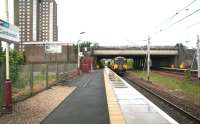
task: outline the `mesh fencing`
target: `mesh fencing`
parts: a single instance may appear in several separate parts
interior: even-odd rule
[[[43,90],[48,88],[53,85],[54,85],[62,80],[66,80],[65,79],[68,73],[76,70],[77,66],[77,64],[73,63],[48,63],[46,64],[32,64],[20,65],[19,68],[19,76],[17,80],[17,81],[12,83],[12,95],[14,102],[22,100],[29,97],[30,96]]]

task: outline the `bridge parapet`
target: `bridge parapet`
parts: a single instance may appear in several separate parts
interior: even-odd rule
[[[105,47],[99,46],[101,47],[94,48],[93,51],[93,55],[123,55],[121,56],[126,55],[146,55],[147,51],[145,50],[147,49],[146,46],[136,47]],[[178,55],[178,48],[174,46],[152,46],[150,50],[150,54],[153,55],[171,55],[175,56]]]
[[[93,49],[96,50],[146,50],[147,48],[147,46],[135,46],[129,47],[131,46],[117,46],[119,47],[115,46],[116,47],[112,46],[114,47],[110,46],[99,46]],[[151,46],[151,49],[154,50],[177,50],[179,49],[175,46]]]

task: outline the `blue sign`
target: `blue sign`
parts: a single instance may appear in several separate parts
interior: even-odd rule
[[[2,26],[6,28],[9,28],[9,23],[0,19],[0,26]]]

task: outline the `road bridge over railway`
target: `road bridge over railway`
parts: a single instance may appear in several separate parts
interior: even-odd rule
[[[111,59],[118,56],[123,56],[127,58],[133,59],[135,64],[140,68],[144,65],[147,53],[147,49],[146,46],[142,46],[140,47],[100,47],[94,48],[92,53],[96,62],[102,59]],[[168,66],[172,64],[178,65],[179,53],[179,47],[175,46],[152,46],[150,51],[152,64],[152,67]]]

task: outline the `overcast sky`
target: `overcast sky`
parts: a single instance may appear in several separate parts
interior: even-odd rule
[[[184,7],[190,3],[195,0],[56,0],[58,5],[58,19],[59,37],[59,41],[76,42],[80,38],[83,40],[87,40],[100,43],[102,45],[113,45],[117,46],[122,45],[146,45],[147,41],[141,41],[147,39],[148,34],[152,37],[151,44],[156,45],[174,45],[181,42],[186,45],[195,47],[197,39],[197,34],[200,34],[200,11],[181,22],[162,32],[155,35],[155,33],[159,31],[164,29],[182,18],[190,14],[196,10],[200,9],[200,0],[196,0],[193,4],[186,9],[177,14],[173,19],[168,19],[171,17],[177,12]],[[13,10],[12,1],[14,0],[9,0],[10,6],[10,20],[12,23]],[[87,32],[81,36],[78,34],[81,32]],[[2,19],[4,12],[1,11],[0,15]],[[0,5],[1,10],[3,10],[4,4]],[[190,41],[189,43],[185,43],[185,41]],[[0,0],[0,4],[4,1]],[[130,44],[130,41],[135,42]],[[195,24],[195,26],[191,26]]]
[[[174,18],[170,21],[165,21],[167,20],[178,11],[194,0],[56,0],[58,4],[58,15],[59,37],[59,41],[65,41],[76,42],[79,38],[79,32],[87,32],[81,36],[81,40],[88,40],[92,41],[97,42],[103,45],[145,45],[146,41],[140,41],[146,39],[149,34],[152,38],[151,43],[154,45],[173,45],[179,42],[186,44],[185,41],[192,41],[186,45],[195,46],[196,44],[197,34],[200,34],[200,24],[194,26],[190,26],[196,23],[200,23],[200,12],[197,13],[165,31],[156,35],[153,35],[161,29],[165,29],[169,25],[200,8],[200,0],[198,0],[186,9],[181,12]],[[135,43],[130,43],[129,41],[133,41]],[[162,24],[160,23],[165,22]]]

